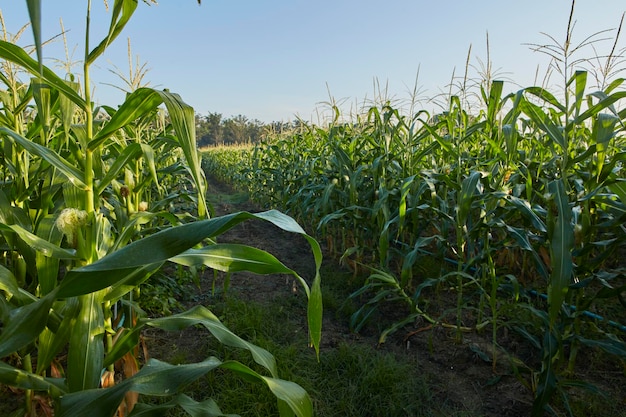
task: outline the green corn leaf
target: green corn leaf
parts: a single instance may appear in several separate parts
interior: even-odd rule
[[[607,339],[600,340],[596,340],[590,339],[580,336],[575,336],[576,339],[584,345],[593,348],[598,348],[609,354],[617,356],[617,357],[626,358],[626,343],[620,340],[616,337],[612,335],[608,335]]]
[[[131,417],[154,417],[163,415],[163,412],[178,407],[180,407],[192,417],[239,417],[238,415],[232,414],[223,414],[218,406],[213,399],[209,399],[199,402],[183,394],[179,394],[166,403],[156,405],[140,403],[136,404],[132,412]]]
[[[123,357],[127,353],[134,349],[139,345],[141,332],[143,331],[145,326],[140,322],[131,328],[123,328],[117,338],[112,348],[108,351],[102,366],[106,368],[113,364]]]
[[[76,186],[82,188],[86,188],[84,177],[83,173],[51,149],[33,142],[19,134],[5,127],[0,127],[0,133],[5,134],[13,141],[30,153],[38,156],[45,160],[60,171]]]
[[[42,251],[37,251],[36,256],[37,278],[39,283],[41,294],[45,295],[52,291],[56,287],[60,263],[58,258],[47,256]],[[47,242],[60,247],[62,241],[63,235],[54,225],[55,219],[52,217],[46,217],[40,221],[37,230],[37,235]]]
[[[542,349],[542,367],[536,389],[535,396],[531,412],[531,417],[541,417],[545,415],[544,412],[557,388],[557,378],[554,367],[553,358],[558,353],[558,340],[554,334],[550,331],[546,331],[544,337]]]
[[[307,313],[310,341],[315,350],[319,362],[320,344],[322,333],[322,323],[323,301],[321,286],[321,276],[319,272],[319,268],[318,268],[311,286],[311,292],[309,298],[307,309]]]
[[[66,392],[67,390],[63,385],[61,381],[49,378],[45,378],[41,376],[11,366],[0,360],[0,384],[14,387],[25,390],[46,391],[51,393],[51,395],[57,397]]]
[[[215,401],[211,399],[205,400],[201,402],[197,402],[191,398],[183,394],[181,394],[175,398],[176,403],[188,413],[192,417],[239,417],[233,414],[223,414]]]
[[[572,123],[578,124],[582,124],[585,120],[596,115],[600,113],[603,109],[608,108],[618,101],[626,98],[626,92],[622,91],[611,94],[597,103],[589,108],[573,120]]]
[[[61,119],[62,126],[66,136],[70,133],[73,122],[74,115],[77,108],[76,104],[71,101],[66,95],[60,95],[59,100],[59,107],[61,115],[60,121]],[[76,82],[66,81],[65,82],[72,90],[76,91],[77,95],[80,88],[80,84]]]
[[[256,217],[270,222],[286,231],[299,234],[305,238],[309,244],[313,253],[315,262],[315,276],[311,285],[307,310],[307,313],[311,343],[315,350],[318,357],[322,331],[322,318],[323,308],[320,270],[322,262],[322,253],[318,242],[312,237],[308,235],[294,219],[275,210],[271,210],[264,212],[255,214]],[[306,288],[305,283],[300,279],[302,286]]]
[[[619,120],[617,117],[606,113],[600,113],[594,121],[591,137],[592,143],[596,145],[597,177],[599,179],[602,173],[602,169],[604,164],[607,148],[610,141],[615,135],[615,127]]]
[[[49,367],[55,357],[66,347],[69,340],[75,319],[80,309],[80,304],[77,298],[73,298],[65,301],[61,311],[62,319],[57,329],[53,332],[49,328],[45,328],[40,335],[37,341],[38,350],[37,351],[37,369],[36,373],[40,375]]]
[[[218,236],[243,221],[256,218],[267,220],[284,230],[295,233],[299,233],[307,236],[301,227],[291,218],[275,210],[254,214],[246,212],[239,212],[212,219],[193,222],[169,228],[134,242],[89,265],[69,271],[61,285],[62,289],[61,294],[65,294],[64,289],[71,286],[74,280],[91,272],[102,271],[112,271],[140,267],[145,265],[163,262],[184,252],[207,238]],[[314,250],[316,261],[321,260],[321,251],[315,241],[309,240]]]
[[[114,347],[108,355],[104,365],[107,366],[113,363],[136,345],[135,343],[138,339],[141,332],[146,326],[157,328],[169,331],[179,331],[191,326],[202,325],[221,343],[231,347],[241,348],[247,350],[251,353],[254,360],[268,370],[272,375],[276,375],[277,371],[275,359],[268,351],[244,340],[232,332],[225,326],[220,321],[212,312],[202,306],[197,306],[185,312],[170,316],[153,319],[140,319],[132,330],[126,332],[119,338]]]
[[[188,266],[200,265],[204,265],[214,269],[226,272],[230,272],[249,271],[258,274],[296,274],[294,271],[288,268],[275,257],[267,252],[250,246],[235,244],[218,244],[220,243],[204,247],[200,249],[190,249],[177,256],[170,258],[172,262]]]
[[[470,175],[463,180],[457,202],[458,208],[458,216],[457,221],[461,224],[465,224],[469,215],[474,196],[477,191],[477,186],[482,174],[477,171],[472,171]]]
[[[422,316],[422,315],[418,313],[408,314],[405,318],[394,323],[381,332],[378,340],[378,344],[380,345],[385,343],[388,336],[392,334],[410,324],[415,323],[416,320]]]
[[[190,326],[201,325],[211,332],[211,334],[223,344],[228,346],[240,348],[248,350],[252,355],[254,360],[270,372],[273,377],[277,375],[276,363],[274,357],[266,350],[246,341],[235,334],[222,324],[214,314],[203,306],[197,306],[185,312],[162,318],[140,320],[139,325],[145,325],[170,331],[178,331]]]
[[[567,109],[548,91],[542,88],[538,87],[529,87],[519,92],[527,92],[539,98],[553,106],[563,113],[566,113]]]
[[[309,297],[308,311],[311,342],[318,352],[321,335],[322,309],[321,278],[319,274],[322,260],[321,248],[315,239],[306,234],[299,224],[290,217],[275,210],[254,214],[243,212],[236,213],[212,219],[199,221],[169,228],[131,243],[91,264],[69,271],[61,282],[58,288],[58,296],[62,298],[86,294],[114,285],[122,284],[144,267],[149,269],[181,254],[206,239],[217,236],[245,220],[257,218],[265,220],[288,232],[300,234],[309,242],[315,259],[316,271],[312,287],[307,293]],[[306,290],[307,283],[301,278],[300,282]]]
[[[604,92],[607,94],[609,94],[614,90],[623,84],[625,80],[624,78],[618,78],[612,81],[611,81],[607,87],[605,87]]]
[[[506,228],[509,236],[513,237],[516,242],[520,248],[524,250],[533,252],[534,250],[530,242],[526,233],[525,234],[525,229],[521,228],[513,227],[506,225]]]
[[[244,365],[238,362],[232,361],[225,361],[221,367],[234,371],[246,377],[252,377],[265,383],[273,394],[280,400],[285,402],[298,417],[308,417],[313,416],[312,402],[305,390],[298,385],[292,382],[261,375]]]
[[[121,277],[118,276],[107,290],[104,300],[105,301],[117,302],[119,300],[125,295],[131,292],[150,278],[153,274],[157,272],[162,265],[161,263],[147,265],[141,268],[131,270]],[[102,274],[104,280],[108,279],[111,275],[115,276],[119,274],[111,274],[104,270]]]
[[[526,327],[518,326],[512,326],[513,330],[520,334],[523,337],[533,346],[539,350],[541,349],[541,343],[539,339],[533,334],[526,329]]]
[[[524,99],[519,104],[521,110],[554,142],[560,146],[563,151],[568,151],[568,145],[562,130],[550,120],[549,116],[538,106]]]
[[[64,95],[77,105],[80,109],[87,110],[87,104],[84,99],[77,94],[72,87],[67,84],[64,80],[57,76],[55,72],[45,66],[41,66],[40,72],[40,63],[30,57],[23,49],[16,45],[6,41],[0,40],[0,58],[10,61],[22,67],[33,75],[39,77],[50,86]]]
[[[572,107],[575,107],[576,111],[575,114],[578,115],[580,111],[583,101],[587,80],[587,71],[582,71],[576,71],[568,83],[569,86],[572,82],[576,82],[575,89],[575,100],[573,104],[572,102]]]
[[[132,390],[147,395],[167,395],[167,393],[176,393],[189,384],[208,372],[217,368],[223,363],[215,357],[211,357],[201,362],[189,364],[172,365],[152,358],[136,375],[129,379]]]
[[[97,149],[104,141],[119,129],[136,120],[143,115],[152,111],[161,104],[165,104],[177,137],[178,144],[183,151],[198,193],[198,211],[201,218],[208,214],[208,208],[204,197],[206,189],[204,174],[200,164],[195,136],[195,113],[192,107],[183,102],[179,95],[165,91],[161,91],[148,88],[140,88],[131,93],[105,126],[98,132],[88,145],[91,150]]]
[[[504,81],[494,80],[491,85],[490,92],[487,109],[487,120],[491,123],[495,125],[496,121],[496,115],[500,108],[501,102],[500,98],[502,93]]]
[[[132,16],[137,7],[138,1],[136,0],[115,0],[113,5],[109,30],[106,38],[101,41],[98,46],[89,53],[86,59],[86,63],[89,64],[93,63],[99,56],[103,54],[107,47],[114,41],[124,28]]]
[[[7,321],[3,323],[2,331],[0,334],[0,357],[4,357],[24,347],[35,340],[47,325],[49,314],[55,299],[55,291],[36,301],[17,308],[11,311]]]
[[[183,101],[179,95],[170,92],[166,90],[162,91],[154,90],[161,98],[166,107],[178,140],[178,143],[184,154],[197,191],[198,199],[197,205],[198,211],[198,217],[203,218],[208,217],[209,211],[206,201],[206,180],[200,162],[199,152],[197,148],[196,138],[195,115],[194,109]]]
[[[551,193],[553,200],[551,209],[553,218],[554,228],[549,237],[550,241],[551,269],[550,281],[548,291],[549,314],[551,326],[555,325],[562,305],[572,279],[573,269],[572,249],[574,245],[574,235],[571,223],[571,210],[563,181],[557,180],[548,183],[548,191]]]
[[[104,348],[103,339],[105,330],[104,325],[103,309],[101,305],[103,296],[102,292],[96,292],[79,297],[80,305],[79,313],[73,323],[69,343],[67,371],[67,381],[70,392],[77,392],[97,388],[100,383],[100,378],[103,368]]]
[[[160,217],[168,221],[173,225],[179,224],[180,220],[173,214],[167,211],[156,212],[156,213],[145,211],[147,212],[139,212],[133,213],[129,219],[124,225],[110,251],[115,251],[124,246],[137,234],[137,230],[136,226],[144,225],[156,218]]]
[[[402,231],[404,224],[406,215],[407,203],[407,196],[411,190],[411,187],[415,179],[416,175],[413,175],[403,180],[401,188],[401,192],[400,201],[398,212],[399,212],[398,225],[400,232]]]
[[[106,175],[100,179],[95,189],[96,195],[100,195],[104,190],[120,173],[128,165],[130,161],[134,161],[140,155],[148,156],[147,161],[154,181],[158,186],[158,182],[154,160],[154,151],[149,145],[137,143],[131,143],[125,147],[119,155],[117,155],[113,164],[107,171]]]
[[[57,417],[72,417],[79,416],[102,417],[110,417],[114,415],[119,405],[130,388],[131,384],[129,380],[125,380],[109,388],[103,389],[93,389],[65,394],[59,398],[58,405],[55,415]]]
[[[506,124],[508,125],[502,125],[502,133],[504,136],[504,143],[506,147],[506,152],[507,162],[511,162],[517,153],[517,147],[519,136],[516,129],[514,125]]]
[[[49,85],[39,82],[37,78],[33,78],[31,81],[33,92],[33,97],[36,104],[38,117],[47,137],[50,125],[51,113],[51,109],[53,102],[53,92]]]
[[[139,88],[126,97],[124,102],[111,118],[93,138],[88,145],[89,150],[94,150],[104,143],[104,141],[120,129],[124,127],[157,108],[163,101],[159,94],[155,90],[148,88]]]
[[[23,227],[16,225],[8,225],[0,223],[0,230],[12,232],[16,233],[20,238],[34,250],[41,253],[46,256],[61,259],[78,259],[74,250],[68,250],[60,247],[27,231]]]
[[[513,205],[514,205],[516,209],[520,211],[523,216],[528,219],[537,230],[541,232],[546,232],[547,230],[545,223],[541,219],[532,208],[527,200],[522,199],[509,194],[504,196],[505,200]]]
[[[525,90],[520,90],[513,94],[513,93],[509,96],[513,101],[512,107],[503,118],[501,123],[503,126],[510,125],[512,126],[516,124],[518,118],[521,112],[519,105],[524,98],[523,94]]]
[[[609,185],[608,187],[611,191],[611,192],[615,194],[624,205],[626,205],[626,180],[622,180]]]
[[[108,269],[84,271],[78,268],[68,272],[59,285],[59,298],[65,298],[84,295],[110,287],[113,294],[109,293],[104,298],[108,300],[115,300],[114,294],[121,295],[128,293],[128,286],[142,283],[157,269],[162,266],[163,262],[156,262],[156,263],[113,270]]]
[[[13,298],[17,300],[19,305],[23,305],[32,302],[34,300],[23,294],[13,273],[8,269],[2,265],[0,265],[0,290],[5,292],[5,297],[8,302]]]
[[[28,9],[30,23],[32,28],[35,45],[38,61],[40,64],[39,73],[43,73],[43,56],[42,49],[41,26],[41,4],[40,0],[28,0],[26,1]]]
[[[207,373],[219,367],[230,370],[248,379],[254,379],[266,384],[278,399],[285,402],[298,417],[309,417],[313,415],[312,404],[308,395],[299,385],[291,382],[260,375],[244,365],[234,361],[222,362],[216,358],[211,357],[202,362],[190,364],[172,365],[153,359],[135,375],[110,388],[88,390],[65,395],[60,398],[58,415],[62,417],[85,415],[96,417],[110,417],[122,400],[126,392],[131,391],[146,395],[155,395],[159,396],[176,394],[186,386]],[[188,402],[180,402],[186,405],[193,411],[195,408]]]

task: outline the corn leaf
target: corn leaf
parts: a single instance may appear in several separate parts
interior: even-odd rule
[[[121,284],[143,268],[151,268],[181,254],[206,239],[217,236],[245,220],[257,218],[268,221],[286,231],[300,234],[309,242],[315,259],[316,271],[311,290],[306,292],[309,296],[308,313],[311,341],[317,352],[321,338],[322,308],[321,279],[319,274],[322,258],[321,249],[317,241],[305,233],[295,220],[275,210],[254,214],[243,212],[236,213],[212,219],[199,221],[169,228],[131,243],[91,264],[69,271],[59,285],[58,290],[61,298],[86,294],[103,289],[112,285]],[[300,282],[306,290],[307,283],[301,278]]]
[[[192,417],[239,417],[238,415],[232,414],[223,414],[218,406],[213,399],[209,399],[199,402],[183,394],[179,394],[166,403],[156,405],[140,403],[136,404],[131,415],[133,417],[152,417],[158,415],[162,415],[163,412],[177,407],[180,407]]]
[[[58,246],[29,232],[19,225],[8,225],[0,223],[0,230],[5,231],[14,232],[26,243],[34,250],[41,253],[46,256],[61,259],[78,259],[74,250],[65,249]]]
[[[203,375],[219,367],[230,370],[246,378],[255,379],[266,384],[278,399],[286,402],[298,417],[312,417],[312,404],[308,395],[299,385],[291,382],[261,375],[238,362],[232,361],[222,362],[216,358],[212,357],[202,362],[189,364],[171,365],[152,358],[136,375],[110,388],[89,390],[65,395],[60,398],[58,415],[64,417],[80,415],[88,415],[94,417],[107,417],[111,415],[123,398],[126,392],[131,391],[146,395],[157,395],[161,396],[168,393],[174,394]]]
[[[44,295],[52,291],[57,284],[58,273],[59,269],[59,258],[47,256],[42,251],[36,251],[36,258],[37,277],[41,293]],[[40,221],[37,231],[37,235],[47,242],[60,247],[62,241],[63,235],[54,225],[55,221],[53,217],[46,217]]]
[[[553,206],[549,209],[553,211],[554,227],[553,231],[549,237],[550,241],[551,269],[550,281],[548,289],[548,293],[549,313],[551,326],[555,325],[562,305],[572,279],[573,269],[572,249],[574,245],[574,235],[571,223],[571,215],[572,215],[563,181],[556,180],[548,183],[548,189],[553,198]]]
[[[70,86],[53,71],[47,67],[42,65],[40,70],[40,63],[30,57],[23,49],[16,45],[6,41],[0,40],[0,58],[10,61],[22,67],[29,72],[36,76],[64,95],[77,105],[80,109],[87,110],[87,104],[83,98],[78,95],[74,89]]]
[[[457,201],[458,209],[458,219],[459,224],[465,224],[467,220],[473,200],[474,196],[477,191],[477,186],[482,175],[479,171],[474,171],[462,181],[461,188]]]
[[[580,111],[583,101],[587,80],[587,72],[578,70],[573,75],[568,84],[575,82],[575,100],[572,105],[576,110],[575,114],[578,115]]]
[[[0,361],[0,384],[14,387],[25,390],[47,391],[53,395],[58,396],[66,392],[66,389],[60,381],[49,378],[45,378],[41,376],[13,367],[2,361]]]
[[[57,354],[58,354],[66,347],[69,340],[76,316],[79,312],[80,304],[77,298],[67,299],[64,304],[61,311],[62,320],[57,329],[53,332],[47,326],[43,331],[37,340],[38,346],[37,369],[36,373],[40,375],[48,368]]]
[[[67,394],[60,397],[55,415],[57,417],[72,417],[79,416],[102,417],[111,417],[115,412],[119,405],[130,388],[130,384],[129,380],[125,380],[120,383],[105,389],[93,389],[77,392]]]
[[[313,416],[312,402],[305,390],[298,385],[292,382],[265,376],[258,374],[248,367],[238,362],[232,361],[228,361],[223,363],[221,367],[234,371],[246,377],[251,376],[265,383],[275,396],[280,400],[285,402],[298,417],[304,417]]]
[[[77,187],[86,188],[86,186],[83,173],[51,149],[33,142],[19,134],[5,127],[0,127],[0,132],[8,136],[13,141],[30,153],[38,156],[45,160],[61,172]]]
[[[534,401],[532,406],[531,417],[541,417],[545,415],[544,412],[557,388],[557,380],[552,357],[553,358],[558,351],[558,339],[553,335],[551,331],[546,331],[544,335],[542,350],[542,367],[537,384]]]
[[[104,141],[120,129],[144,115],[154,110],[162,103],[162,99],[154,90],[147,88],[139,88],[126,97],[124,102],[111,118],[87,145],[90,150],[94,150],[104,143]]]
[[[35,340],[47,325],[48,319],[55,297],[55,291],[36,301],[11,310],[9,316],[3,324],[2,332],[0,334],[0,357],[5,357],[14,352],[24,347]]]
[[[111,20],[109,30],[106,38],[101,41],[98,46],[91,51],[88,55],[86,61],[87,65],[93,63],[99,56],[103,54],[106,49],[122,31],[132,16],[137,7],[138,1],[136,0],[115,0],[112,10]]]
[[[597,103],[589,108],[573,120],[573,123],[580,124],[585,121],[585,120],[598,114],[604,109],[611,106],[618,101],[626,98],[626,92],[621,91],[612,94],[601,100]]]
[[[550,120],[549,116],[538,106],[525,99],[519,103],[520,109],[530,117],[530,118],[550,139],[561,147],[563,151],[567,152],[567,142],[562,130]]]
[[[129,162],[134,160],[141,155],[146,155],[150,156],[147,160],[154,181],[158,186],[158,181],[156,173],[156,169],[154,163],[153,150],[149,145],[137,143],[135,142],[128,145],[124,148],[120,154],[116,157],[114,162],[98,183],[95,189],[95,194],[100,195],[104,190],[120,173],[128,164]]]
[[[615,135],[615,127],[619,119],[611,114],[604,113],[600,113],[594,121],[591,137],[592,143],[595,143],[597,155],[597,178],[599,179],[602,173],[602,169],[604,165],[607,147],[610,141]]]
[[[532,224],[538,231],[542,232],[546,232],[547,230],[545,223],[541,219],[532,208],[527,200],[522,199],[509,194],[504,196],[505,200],[515,206],[515,208],[519,210],[523,216],[530,220]]]
[[[567,110],[550,92],[542,88],[538,87],[529,87],[521,91],[530,93],[550,104],[562,112],[565,113]]]
[[[208,217],[209,211],[205,196],[206,194],[206,180],[201,166],[197,148],[196,138],[195,115],[194,109],[183,101],[179,95],[170,92],[166,90],[160,91],[154,90],[161,98],[166,106],[170,118],[180,147],[183,151],[195,185],[198,197],[198,217],[203,218]]]
[[[28,9],[30,23],[32,28],[36,51],[40,68],[39,72],[42,73],[43,71],[43,56],[42,49],[41,26],[41,4],[40,0],[28,0],[26,1]]]
[[[103,367],[104,349],[103,339],[104,333],[104,319],[101,305],[103,293],[95,292],[80,297],[80,311],[74,322],[71,332],[68,354],[67,381],[70,392],[74,392],[97,388],[100,382],[100,378]]]
[[[295,272],[284,265],[277,258],[265,251],[250,246],[235,244],[217,244],[206,246],[200,249],[190,249],[177,256],[170,258],[170,261],[187,266],[204,265],[214,269],[226,272],[230,272],[249,271],[258,274],[296,274]]]
[[[190,326],[201,325],[211,332],[221,343],[231,347],[241,348],[249,351],[255,361],[269,371],[273,376],[277,376],[277,371],[275,359],[268,351],[242,339],[224,326],[214,314],[203,306],[197,306],[185,312],[166,317],[154,319],[140,320],[139,325],[145,325],[170,331],[179,331]]]

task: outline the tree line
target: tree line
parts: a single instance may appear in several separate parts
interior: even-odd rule
[[[268,124],[262,122],[256,119],[252,120],[243,115],[238,115],[226,118],[220,113],[214,112],[210,112],[206,115],[196,114],[196,136],[197,146],[201,147],[221,145],[231,145],[257,143],[266,138],[269,134],[291,130],[302,123],[298,120],[291,122],[272,122]]]

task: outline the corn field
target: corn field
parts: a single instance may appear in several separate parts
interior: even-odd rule
[[[341,121],[340,109],[333,107],[335,119],[324,126],[304,123],[296,131],[276,136],[251,149],[216,149],[205,152],[203,162],[208,171],[223,176],[249,192],[262,206],[280,208],[313,230],[331,254],[366,276],[362,287],[351,296],[363,304],[352,317],[351,326],[357,332],[383,304],[394,304],[407,314],[380,334],[381,344],[392,333],[421,319],[432,325],[453,329],[459,342],[465,332],[490,332],[494,352],[499,351],[498,335],[505,328],[520,335],[536,351],[537,363],[527,363],[516,357],[509,362],[534,396],[533,415],[542,416],[558,395],[567,404],[567,386],[593,387],[575,379],[577,353],[597,349],[626,360],[626,264],[626,180],[623,173],[626,154],[624,79],[618,78],[600,89],[590,89],[587,71],[574,71],[567,77],[562,94],[555,94],[544,88],[530,87],[505,95],[502,80],[480,84],[480,104],[469,106],[463,96],[451,94],[443,111],[434,114],[425,110],[406,114],[389,102],[373,106],[350,121]],[[443,312],[431,309],[430,298],[445,292],[452,296],[454,306]],[[491,360],[495,371],[496,353]]]
[[[319,272],[308,282],[264,250],[241,245],[218,243],[218,236],[247,219],[262,219],[284,230],[304,236],[309,243],[318,271],[322,260],[319,245],[292,218],[273,210],[254,214],[243,212],[212,218],[206,198],[206,181],[196,146],[194,110],[176,94],[130,83],[133,88],[120,106],[93,106],[90,68],[122,31],[137,8],[137,0],[109,1],[111,22],[105,38],[90,42],[88,24],[82,73],[61,78],[42,62],[41,1],[27,1],[35,49],[20,48],[16,39],[25,33],[27,26],[14,37],[5,33],[0,45],[0,295],[0,384],[10,387],[22,403],[12,416],[102,416],[153,415],[177,408],[192,416],[223,415],[212,398],[199,402],[181,393],[185,386],[210,372],[228,371],[267,386],[276,395],[281,416],[312,416],[311,398],[299,385],[279,378],[275,359],[269,352],[236,336],[204,305],[173,315],[150,319],[136,301],[142,284],[167,265],[175,265],[195,270],[206,267],[225,272],[249,271],[261,274],[281,273],[294,276],[307,294],[310,341],[318,353],[321,330],[321,298]],[[255,371],[239,362],[211,356],[200,362],[173,365],[145,355],[150,348],[140,335],[150,327],[176,332],[191,326],[201,326],[229,349],[248,350],[259,367]],[[153,404],[139,402],[141,396],[167,397],[169,401]],[[91,2],[84,2],[87,21],[91,18]],[[142,73],[130,75],[140,81]]]

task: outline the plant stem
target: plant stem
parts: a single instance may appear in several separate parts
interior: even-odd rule
[[[25,401],[26,415],[31,417],[33,411],[32,408],[34,391],[29,389],[25,391]],[[27,373],[32,373],[33,369],[32,370],[31,354],[26,354],[23,359],[24,369]]]
[[[89,0],[86,18],[85,63],[83,68],[84,76],[84,92],[85,100],[87,104],[86,109],[86,129],[87,145],[93,136],[93,111],[91,102],[90,81],[89,65],[87,57],[89,56],[89,39],[90,17],[91,0]],[[86,186],[85,205],[85,209],[89,214],[95,211],[94,198],[94,194],[93,155],[93,151],[88,148],[85,151],[85,180]]]

